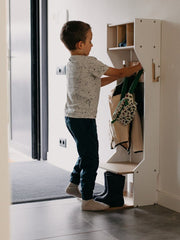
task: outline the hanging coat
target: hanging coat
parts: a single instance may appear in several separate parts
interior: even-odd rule
[[[131,151],[136,152],[143,151],[143,141],[142,126],[140,117],[138,112],[137,110],[135,116],[133,120],[129,125],[125,126],[121,124],[121,123],[117,121],[112,124],[111,122],[112,118],[110,121],[110,128],[111,144],[111,148],[115,148],[117,145],[121,145],[126,142],[127,150],[129,150],[131,146]],[[121,96],[121,92],[122,84],[118,85],[116,88],[112,90],[109,96],[109,103],[111,115],[111,118],[120,100]],[[141,119],[143,115],[143,104],[142,95],[140,99],[140,95],[138,92],[139,90],[134,93],[138,95],[136,102],[138,98],[140,113],[141,111]]]

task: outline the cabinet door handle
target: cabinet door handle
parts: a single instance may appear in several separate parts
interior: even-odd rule
[[[155,82],[159,82],[159,80],[160,76],[157,76],[156,78],[155,73],[155,63],[153,62],[153,58],[152,60],[152,81]]]

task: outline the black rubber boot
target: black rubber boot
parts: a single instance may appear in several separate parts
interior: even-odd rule
[[[105,172],[104,173],[104,182],[105,188],[103,192],[99,193],[93,195],[93,198],[99,197],[105,195],[107,192],[107,174],[111,173],[107,171]]]
[[[121,175],[112,173],[108,173],[106,176],[107,180],[107,193],[102,196],[96,197],[95,200],[109,205],[111,207],[120,207],[124,205],[123,188],[124,190],[125,177]]]

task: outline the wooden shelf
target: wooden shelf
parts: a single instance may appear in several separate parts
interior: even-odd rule
[[[134,46],[127,46],[123,47],[116,47],[108,48],[109,51],[120,50],[127,50],[134,49]]]
[[[117,163],[100,163],[100,168],[104,169],[111,172],[118,174],[127,174],[134,173],[135,170],[137,165],[138,165],[137,163],[127,162],[119,162]]]

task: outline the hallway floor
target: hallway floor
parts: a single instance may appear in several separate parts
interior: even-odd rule
[[[135,208],[119,209],[111,209],[105,212],[89,212],[81,211],[80,207],[81,203],[77,199],[74,198],[68,199],[52,201],[23,204],[15,205],[11,205],[11,240],[89,240],[165,240],[180,240],[180,214],[158,205]]]

